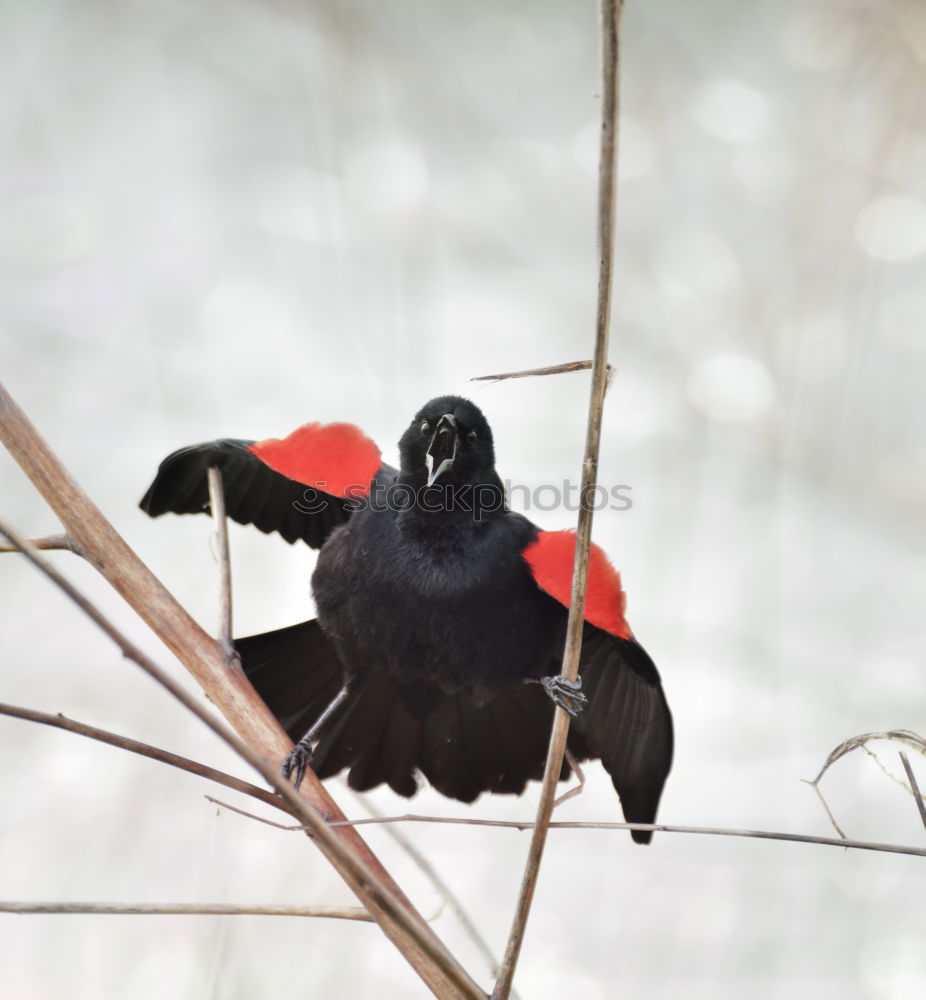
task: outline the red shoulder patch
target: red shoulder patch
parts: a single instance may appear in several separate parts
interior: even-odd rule
[[[302,426],[283,439],[270,438],[250,445],[248,450],[264,463],[280,474],[334,496],[347,497],[366,496],[369,492],[371,481],[382,464],[380,451],[374,442],[355,426],[347,423],[310,423]]]
[[[625,619],[626,596],[622,590],[620,576],[600,547],[592,543],[590,551],[585,616],[587,622],[623,639],[632,639],[632,633]],[[522,553],[530,568],[535,580],[544,591],[568,608],[570,602],[575,554],[576,534],[571,530],[540,532],[537,538]]]

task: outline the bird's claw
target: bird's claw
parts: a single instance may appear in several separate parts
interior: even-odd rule
[[[305,772],[313,757],[317,745],[315,742],[308,744],[299,742],[286,758],[281,768],[281,773],[284,779],[288,781],[292,778],[294,788],[298,789],[303,781]]]
[[[582,682],[580,677],[573,681],[558,675],[539,678],[542,686],[555,705],[564,710],[572,718],[576,718],[587,704],[588,699],[581,691]]]

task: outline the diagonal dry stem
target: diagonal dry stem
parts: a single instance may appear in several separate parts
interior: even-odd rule
[[[615,203],[614,177],[617,146],[619,35],[622,0],[601,0],[602,124],[599,170],[598,217],[599,268],[595,347],[587,426],[570,607],[562,669],[562,676],[574,681],[578,674],[581,647],[593,510],[587,499],[596,482],[603,410],[609,375],[608,351],[613,260],[613,234]],[[568,736],[569,716],[559,707],[555,713],[536,821],[515,913],[501,970],[492,996],[494,1000],[508,1000],[534,894]]]
[[[218,640],[230,663],[236,655],[233,642],[232,609],[232,592],[230,554],[221,468],[213,466],[208,469],[208,488],[211,511],[215,526],[216,555],[219,571],[219,587],[220,623]]]
[[[51,580],[99,626],[122,650],[125,656],[131,659],[195,715],[265,778],[284,801],[288,810],[306,826],[309,834],[390,937],[398,932],[397,945],[404,954],[427,959],[446,980],[433,990],[441,998],[465,997],[483,998],[483,994],[416,911],[404,906],[355,853],[329,827],[317,810],[309,806],[286,780],[281,778],[277,767],[257,753],[223,722],[217,719],[125,636],[83,595],[17,533],[0,520],[0,533],[22,550],[23,555]]]
[[[484,996],[475,983],[447,951],[360,836],[354,831],[340,830],[333,839],[323,820],[345,818],[315,776],[308,773],[298,795],[288,785],[280,786],[276,766],[267,762],[283,760],[292,744],[240,670],[230,667],[223,649],[197,624],[134,553],[90,499],[83,492],[7,392],[0,385],[0,438],[59,518],[67,533],[82,546],[85,556],[141,616],[190,671],[236,732],[229,732],[179,690],[177,696],[236,748],[284,797],[291,809],[309,824],[319,847],[436,997]],[[17,537],[15,543],[25,548],[28,557],[68,589],[66,584],[25,541]],[[158,672],[156,667],[138,650],[138,655]],[[161,684],[170,680],[161,674]]]

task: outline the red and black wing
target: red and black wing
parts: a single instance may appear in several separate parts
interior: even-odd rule
[[[634,638],[625,618],[626,599],[618,574],[599,547],[591,545],[580,675],[588,703],[570,727],[583,736],[591,757],[600,757],[620,798],[627,822],[654,823],[660,796],[673,759],[673,724],[657,669],[644,649]],[[567,608],[570,601],[575,545],[574,531],[540,532],[523,554],[538,585]],[[644,844],[652,838],[650,832],[633,830],[633,839]]]
[[[165,458],[139,506],[153,518],[170,511],[177,514],[209,512],[208,469],[214,465],[221,470],[227,515],[242,524],[253,524],[263,532],[277,532],[291,544],[300,538],[312,547],[319,549],[333,529],[346,521],[359,499],[368,494],[373,479],[383,467],[377,446],[352,424],[305,424],[286,438],[260,441],[225,439],[179,449]]]

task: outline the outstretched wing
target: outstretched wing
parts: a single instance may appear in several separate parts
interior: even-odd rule
[[[619,575],[600,548],[593,544],[590,553],[583,642],[580,663],[583,692],[589,701],[572,726],[585,737],[591,756],[600,757],[620,798],[627,822],[653,823],[674,750],[672,721],[657,669],[643,648],[636,642],[625,618],[626,599]],[[541,532],[522,552],[538,585],[568,609],[570,600],[576,535],[571,531]],[[647,844],[652,836],[648,831],[633,831],[634,841]]]
[[[156,476],[139,505],[152,518],[167,512],[182,513],[209,512],[208,470],[212,465],[221,469],[227,514],[239,523],[252,524],[267,533],[276,531],[290,543],[301,539],[314,548],[320,547],[334,528],[346,521],[360,498],[366,496],[377,472],[383,468],[378,447],[352,424],[307,424],[283,439],[270,439],[258,442],[225,439],[183,448],[169,455],[160,465]]]
[[[576,539],[574,530],[539,531],[534,539],[527,545],[522,554],[530,569],[536,583],[547,593],[568,608],[570,603]],[[630,638],[632,634],[624,616],[626,601],[619,574],[600,547],[593,543],[590,548],[585,613],[585,620],[613,635],[623,638]]]
[[[600,758],[619,796],[626,822],[653,823],[664,785],[671,766],[673,753],[673,730],[672,719],[656,667],[641,645],[634,639],[621,639],[586,624],[581,654],[580,673],[588,702],[571,726],[585,737],[591,756]],[[632,831],[634,841],[648,844],[652,832]]]

